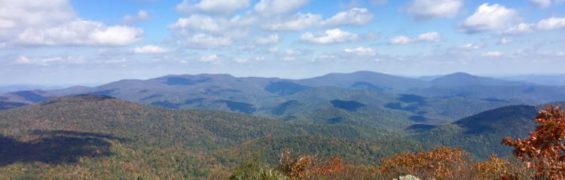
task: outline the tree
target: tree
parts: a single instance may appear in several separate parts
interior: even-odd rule
[[[565,179],[565,112],[562,111],[560,107],[547,106],[544,110],[540,111],[535,119],[537,126],[535,130],[531,132],[528,138],[523,140],[519,139],[515,140],[509,137],[504,138],[502,142],[504,144],[514,148],[514,155],[526,163],[528,168],[532,168],[536,171],[536,175],[538,178],[561,179]]]

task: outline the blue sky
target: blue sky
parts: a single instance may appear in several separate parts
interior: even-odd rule
[[[37,84],[66,85],[99,83],[128,78],[142,79],[172,74],[226,73],[238,76],[252,76],[297,78],[310,77],[332,72],[347,72],[366,70],[406,76],[435,75],[462,71],[482,75],[555,74],[565,74],[565,9],[565,0],[323,0],[85,0],[0,0],[0,85],[15,84]]]

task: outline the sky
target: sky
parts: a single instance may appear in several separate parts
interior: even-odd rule
[[[21,84],[64,85],[93,84],[125,79],[146,79],[172,74],[224,73],[239,76],[298,78],[312,77],[332,72],[350,72],[364,70],[407,76],[437,75],[458,72],[493,76],[535,74],[565,74],[565,0],[324,0],[67,0],[0,0],[0,85]]]

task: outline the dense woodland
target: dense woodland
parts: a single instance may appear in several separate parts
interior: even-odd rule
[[[507,140],[508,147],[501,144],[502,137],[513,135],[496,131],[497,125],[491,121],[487,128],[475,123],[470,128],[465,122],[485,115],[479,114],[453,124],[434,128],[417,134],[401,135],[385,131],[372,131],[353,125],[327,124],[293,124],[274,119],[248,116],[243,114],[204,110],[174,110],[151,107],[102,96],[85,95],[60,98],[40,104],[0,112],[0,173],[3,177],[34,179],[54,178],[71,179],[90,178],[193,179],[295,179],[341,178],[372,179],[388,179],[409,174],[422,178],[431,177],[446,179],[461,177],[472,179],[490,179],[502,176],[524,178],[539,176],[550,176],[563,177],[563,148],[563,135],[545,139],[560,138],[561,146],[557,145],[557,155],[562,157],[550,162],[557,163],[551,174],[540,174],[531,168],[527,168],[522,161],[536,161],[541,159],[529,152],[516,151],[517,157],[512,155],[512,146],[520,150],[524,143]],[[529,123],[527,131],[533,131],[536,126],[535,117],[537,108],[528,106],[511,106],[485,113],[501,113],[499,118],[524,119],[516,123]],[[563,127],[563,115],[556,117],[540,114],[537,119],[548,116]],[[549,123],[538,120],[538,131],[554,132],[558,129],[539,128],[540,123]],[[489,143],[502,148],[489,149]],[[522,117],[514,111],[523,112]],[[507,121],[500,120],[505,126]],[[462,142],[460,136],[466,136]]]
[[[95,87],[78,87],[46,91],[21,91],[0,95],[0,176],[13,179],[260,179],[389,179],[409,175],[424,178],[452,179],[456,178],[477,179],[552,177],[561,175],[563,148],[557,145],[550,148],[529,146],[544,144],[538,141],[540,137],[548,137],[543,142],[559,139],[562,146],[563,136],[545,136],[565,131],[551,129],[560,116],[548,116],[561,112],[547,109],[541,112],[551,112],[536,116],[546,104],[561,105],[565,98],[562,87],[502,80],[457,73],[426,80],[400,77],[370,72],[358,72],[346,74],[335,73],[310,79],[294,80],[271,78],[239,78],[228,75],[194,75],[168,76],[146,80],[123,80]],[[541,132],[525,141],[517,138],[528,137],[532,131]]]

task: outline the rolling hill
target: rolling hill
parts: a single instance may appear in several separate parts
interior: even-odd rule
[[[120,137],[135,137],[150,145],[173,145],[181,142],[190,147],[200,147],[206,145],[211,145],[222,147],[236,144],[246,140],[265,136],[269,134],[273,136],[283,135],[308,135],[310,131],[317,131],[316,127],[302,126],[294,126],[286,125],[280,121],[272,119],[247,116],[241,114],[204,110],[172,110],[152,107],[128,102],[107,96],[81,95],[77,96],[63,97],[40,104],[2,111],[0,115],[0,124],[4,135],[19,137],[35,130],[48,131],[71,131],[109,134]],[[173,143],[171,139],[179,140]],[[331,134],[324,134],[330,136]]]
[[[508,156],[511,152],[511,148],[501,145],[502,138],[509,136],[515,138],[519,138],[526,137],[535,127],[534,119],[538,111],[538,107],[534,106],[519,105],[507,106],[479,113],[475,115],[467,117],[452,123],[435,127],[423,126],[410,127],[413,129],[419,129],[419,133],[411,137],[420,141],[424,144],[431,145],[439,145],[455,147],[461,147],[470,152],[476,157],[485,158],[492,154],[496,154],[499,156]]]
[[[309,87],[293,94],[282,93],[283,98],[273,100],[288,100],[281,103],[275,108],[257,109],[258,113],[274,110],[284,119],[252,116],[238,113],[201,109],[172,109],[134,103],[104,95],[76,95],[48,99],[41,103],[0,111],[0,173],[16,178],[67,177],[70,172],[83,172],[69,177],[109,178],[113,177],[154,178],[166,176],[170,178],[203,178],[213,174],[225,173],[242,162],[253,158],[275,165],[279,153],[288,149],[296,153],[326,156],[339,155],[356,164],[375,165],[382,158],[399,152],[418,151],[438,146],[462,147],[476,158],[483,159],[494,153],[500,156],[510,155],[510,148],[500,145],[501,139],[506,136],[523,137],[534,128],[533,118],[539,107],[524,105],[506,106],[478,113],[447,124],[439,125],[422,124],[410,118],[410,111],[423,111],[431,107],[448,107],[459,102],[455,99],[443,99],[444,105],[433,104],[441,100],[410,94],[394,95],[361,89],[350,90],[334,87]],[[374,108],[390,101],[396,101],[401,104],[398,109]],[[458,110],[468,103],[453,107]],[[42,166],[41,170],[37,170],[36,166]]]
[[[31,104],[39,103],[48,99],[49,98],[45,95],[46,91],[36,90],[32,91],[19,91],[7,93],[1,96],[0,97],[0,110],[15,108]]]
[[[0,111],[0,173],[15,178],[37,178],[54,177],[77,178],[81,177],[96,178],[126,177],[133,178],[153,178],[166,176],[170,178],[200,178],[223,171],[259,153],[263,159],[273,160],[284,149],[291,149],[296,152],[318,154],[341,154],[358,163],[371,163],[386,155],[402,150],[416,150],[422,147],[417,142],[409,140],[400,141],[401,135],[381,129],[335,124],[295,124],[273,119],[249,116],[241,114],[207,110],[173,110],[137,104],[107,96],[93,95],[79,95],[53,99],[42,103],[8,110]],[[41,169],[33,168],[42,165]]]

